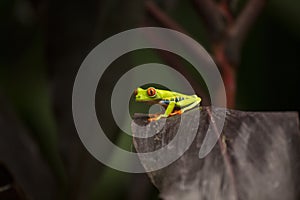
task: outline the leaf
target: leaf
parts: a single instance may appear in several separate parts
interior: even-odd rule
[[[0,188],[2,188],[2,193],[0,190],[0,199],[7,199],[5,195],[12,196],[12,200],[15,195],[17,199],[24,199],[22,189],[27,197],[30,199],[57,199],[59,195],[59,189],[55,177],[48,164],[43,157],[36,142],[30,137],[27,130],[18,119],[10,108],[9,104],[0,96],[0,174]],[[5,169],[9,169],[9,171]]]
[[[241,199],[246,200],[254,199],[258,200],[273,199],[271,200],[282,199],[291,200],[300,198],[300,136],[299,131],[298,116],[296,112],[246,112],[234,110],[227,110],[225,124],[218,142],[207,156],[200,160],[198,154],[211,119],[217,120],[220,116],[222,108],[216,108],[205,107],[201,110],[199,128],[195,139],[187,151],[177,160],[168,166],[159,170],[147,173],[153,183],[160,190],[160,197],[166,200],[172,199]],[[164,128],[157,133],[157,135],[149,138],[134,138],[135,147],[138,153],[153,151],[160,148],[168,143],[176,134],[180,121],[180,116],[175,116],[168,119]],[[150,124],[148,129],[139,128],[135,123],[145,125],[148,123],[145,117],[137,116],[132,124],[133,135],[144,134],[139,131],[146,130],[151,133],[164,121],[160,120]],[[197,111],[194,110],[181,115],[193,121]],[[191,131],[193,124],[187,123],[182,125],[187,132]],[[154,140],[155,136],[161,139],[159,140]],[[146,169],[145,163],[142,163]]]

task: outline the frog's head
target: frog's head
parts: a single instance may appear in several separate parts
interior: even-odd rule
[[[136,101],[143,101],[147,102],[156,101],[161,99],[161,96],[159,90],[158,90],[153,87],[150,87],[146,89],[138,88],[134,91],[134,93]]]

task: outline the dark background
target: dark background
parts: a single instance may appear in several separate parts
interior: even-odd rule
[[[0,18],[1,22],[0,43],[0,187],[10,185],[9,189],[0,193],[0,197],[44,199],[158,199],[158,193],[145,174],[128,174],[111,169],[98,162],[86,151],[77,134],[73,122],[71,108],[71,99],[73,82],[78,69],[85,56],[99,43],[110,36],[128,29],[144,26],[147,20],[151,21],[151,25],[155,25],[145,10],[144,1],[134,0],[130,1],[112,0],[95,1],[21,0],[0,0]],[[236,108],[242,110],[265,111],[300,111],[299,77],[300,27],[300,1],[290,1],[270,0],[251,30],[242,49],[240,63],[237,69],[237,81]],[[155,1],[159,7],[170,16],[210,52],[209,37],[201,19],[191,2],[184,0]],[[120,62],[114,64],[120,68],[149,59],[150,53],[129,55]],[[120,142],[118,129],[113,127],[109,138],[116,143]],[[103,94],[109,95],[112,86],[108,80],[104,81]],[[106,104],[108,100],[101,97],[97,99],[97,104]],[[119,70],[115,68],[110,75],[115,78]],[[124,146],[130,146],[131,139]],[[246,1],[236,1],[241,5]],[[102,115],[107,113],[103,110]]]

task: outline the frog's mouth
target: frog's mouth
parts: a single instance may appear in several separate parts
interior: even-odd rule
[[[150,105],[157,104],[158,104],[160,100],[135,100],[138,102],[142,102]]]

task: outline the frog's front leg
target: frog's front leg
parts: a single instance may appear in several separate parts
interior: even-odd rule
[[[166,109],[164,114],[162,114],[157,117],[150,118],[147,120],[152,121],[158,120],[163,117],[167,118],[173,111],[175,106],[175,102],[171,102],[173,101],[169,102],[167,109]]]

